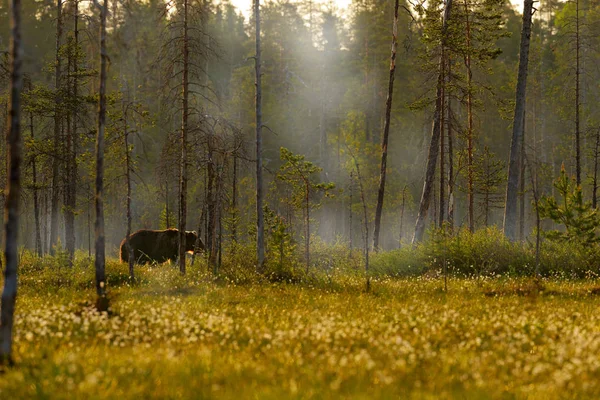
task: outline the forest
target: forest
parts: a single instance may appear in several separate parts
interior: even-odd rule
[[[600,1],[594,0],[354,0],[347,2],[306,0],[41,0],[9,0],[0,4],[0,123],[7,136],[0,144],[0,205],[4,210],[0,315],[0,398],[288,398],[598,398],[600,394],[600,338],[597,297],[600,293]]]

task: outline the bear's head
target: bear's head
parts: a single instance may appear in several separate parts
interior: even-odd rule
[[[198,234],[194,231],[186,231],[186,251],[191,252],[189,251],[194,251],[196,243],[198,239]],[[202,241],[200,239],[199,244],[199,248],[203,250],[204,248]]]

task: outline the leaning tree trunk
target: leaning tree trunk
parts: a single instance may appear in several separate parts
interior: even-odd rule
[[[441,130],[440,121],[440,117],[442,110],[443,98],[442,100],[443,79],[445,56],[445,49],[448,21],[450,17],[452,5],[452,0],[447,0],[443,21],[441,44],[442,52],[440,57],[436,96],[436,104],[433,121],[432,133],[428,156],[426,172],[423,190],[413,238],[413,245],[419,242],[423,239],[428,211],[431,199],[431,194],[434,184],[435,172],[440,143]]]
[[[263,186],[262,155],[262,97],[261,74],[261,55],[260,32],[260,0],[254,0],[255,34],[256,55],[255,56],[255,81],[256,93],[255,104],[256,126],[256,201],[257,223],[257,264],[256,268],[258,273],[264,272],[264,259],[265,255],[264,234]]]
[[[9,52],[10,56],[11,79],[10,98],[9,128],[7,136],[9,172],[6,203],[5,204],[5,252],[6,266],[4,272],[4,286],[1,299],[0,322],[0,363],[12,363],[12,335],[14,314],[17,294],[18,240],[18,228],[22,151],[22,146],[20,120],[20,97],[23,83],[22,74],[21,9],[21,0],[12,0],[10,10],[11,39]]]
[[[61,57],[60,50],[62,34],[62,0],[57,0],[57,11],[56,44],[55,53],[56,51],[55,66],[55,90],[54,123],[53,148],[52,171],[52,183],[51,214],[50,239],[49,247],[50,253],[54,254],[54,245],[56,244],[58,235],[58,216],[59,210],[58,206],[59,200],[59,172],[60,156],[59,156],[61,125],[61,109],[62,99],[60,94],[61,84]]]
[[[388,92],[386,103],[385,119],[381,150],[381,154],[380,177],[376,209],[374,230],[373,239],[373,248],[376,252],[379,247],[379,238],[384,197],[387,165],[387,156],[392,104],[394,82],[396,66],[396,55],[398,27],[398,18],[399,0],[395,0],[391,51],[389,77]]]
[[[184,0],[183,13],[183,67],[182,90],[182,114],[181,139],[180,179],[180,192],[179,223],[179,267],[181,274],[186,274],[186,229],[187,207],[187,145],[188,123],[188,113],[189,81],[188,77],[189,69],[189,47],[188,24],[188,0]]]
[[[533,0],[524,0],[524,9],[522,21],[518,78],[516,92],[516,98],[509,164],[504,217],[504,234],[508,239],[513,241],[517,239],[517,207],[519,175],[520,169],[519,167],[521,144],[524,128],[525,104],[529,52],[532,22]]]
[[[109,303],[106,294],[105,261],[105,243],[104,220],[103,197],[104,157],[104,142],[106,119],[106,92],[107,70],[106,27],[106,21],[108,6],[108,0],[104,0],[101,7],[100,36],[100,54],[101,58],[100,73],[99,103],[98,124],[96,143],[96,171],[95,194],[96,222],[95,220],[95,267],[97,299],[96,308],[100,311],[107,311]]]

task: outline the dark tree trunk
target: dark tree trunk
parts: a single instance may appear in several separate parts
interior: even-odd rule
[[[454,179],[454,165],[453,142],[452,118],[453,118],[451,103],[451,97],[450,93],[447,93],[447,128],[448,150],[448,221],[448,225],[451,232],[453,231],[454,225],[454,188],[455,184]],[[449,82],[451,78],[451,61],[449,58],[448,60],[447,81]]]
[[[67,179],[65,217],[65,225],[66,247],[70,262],[73,263],[76,244],[75,229],[76,196],[77,190],[77,152],[78,146],[77,127],[78,109],[76,105],[71,114],[72,124],[69,130],[69,134],[67,138],[67,151],[65,155],[67,158],[66,162],[68,167]],[[69,52],[69,63],[72,67],[73,77],[72,95],[75,100],[75,104],[78,104],[78,47],[79,43],[78,38],[78,0],[74,0],[74,30],[73,47]]]
[[[56,39],[55,78],[55,87],[56,93],[55,97],[54,120],[53,152],[52,167],[52,184],[51,215],[50,238],[49,249],[50,253],[54,255],[54,245],[56,244],[58,235],[59,191],[60,142],[61,128],[61,108],[62,100],[60,92],[61,88],[61,58],[60,49],[62,37],[62,0],[57,0],[57,16]]]
[[[188,0],[184,0],[183,9],[183,67],[182,90],[182,115],[181,138],[180,181],[179,218],[179,267],[181,274],[186,274],[186,229],[187,207],[187,147],[188,125],[188,113],[189,81],[188,77],[189,69],[189,48],[188,25]]]
[[[596,137],[594,151],[593,156],[594,154],[594,162],[593,179],[592,202],[592,207],[597,209],[597,203],[598,181],[598,171],[600,152],[600,126],[596,131]]]
[[[427,165],[423,189],[413,239],[413,244],[420,242],[423,238],[426,226],[427,217],[435,178],[435,171],[439,151],[441,131],[440,120],[440,116],[442,112],[442,104],[443,74],[445,59],[445,49],[448,21],[451,14],[452,0],[447,0],[444,16],[441,44],[442,50],[439,63],[439,71],[437,83],[436,100],[436,105],[433,119],[433,123],[431,139],[428,155]]]
[[[257,272],[261,274],[264,270],[264,259],[265,255],[264,240],[264,221],[263,198],[262,144],[262,97],[261,74],[261,55],[260,32],[260,0],[254,0],[255,36],[255,44],[256,48],[255,61],[255,79],[256,93],[255,104],[256,126],[256,201],[257,223]]]
[[[517,239],[517,206],[519,173],[520,169],[519,165],[520,157],[521,142],[524,130],[525,103],[529,52],[532,22],[533,0],[524,0],[524,7],[521,37],[518,78],[517,82],[515,107],[509,164],[504,219],[504,234],[508,239],[513,241]]]
[[[106,294],[105,261],[105,243],[104,220],[103,195],[104,159],[104,141],[106,121],[106,92],[107,70],[106,27],[106,20],[108,8],[108,0],[104,0],[101,7],[100,34],[100,54],[101,58],[100,71],[99,108],[97,136],[96,139],[96,171],[95,194],[96,222],[95,220],[95,267],[97,299],[96,307],[100,311],[107,311],[109,304]]]
[[[389,76],[388,92],[386,101],[385,120],[381,148],[381,153],[380,176],[375,217],[375,221],[373,237],[373,248],[375,252],[379,249],[379,239],[383,206],[387,167],[387,156],[391,115],[394,82],[396,66],[396,61],[398,26],[398,18],[399,0],[395,0],[391,50]]]
[[[5,205],[5,252],[6,266],[4,272],[4,286],[2,294],[0,316],[0,363],[12,363],[12,337],[14,313],[16,304],[17,292],[18,246],[18,225],[21,182],[22,143],[20,120],[20,97],[23,85],[22,72],[21,12],[21,0],[11,0],[10,5],[10,20],[11,36],[9,53],[11,78],[10,87],[10,107],[7,136],[9,172],[7,194]]]
[[[38,257],[42,257],[41,227],[40,218],[39,189],[38,190],[37,174],[37,158],[36,154],[33,154],[32,161],[32,175],[33,193],[34,211],[35,233],[35,250]],[[29,115],[30,123],[30,127],[31,137],[32,141],[35,140],[34,119],[33,112],[30,111]],[[31,80],[29,83],[29,91],[32,92]]]
[[[525,135],[523,134],[521,138],[521,157],[520,161],[519,192],[519,241],[522,242],[525,240]],[[524,120],[524,128],[526,124]]]
[[[399,248],[403,247],[402,246],[403,235],[404,225],[404,220],[405,206],[406,196],[407,186],[404,186],[402,193],[402,200],[400,213],[399,234]]]
[[[439,214],[438,225],[441,229],[445,220],[445,210],[446,206],[445,201],[445,190],[446,186],[445,175],[446,171],[445,170],[445,94],[446,90],[445,86],[446,78],[445,68],[446,64],[444,61],[443,70],[443,75],[442,80],[443,84],[441,98],[442,96],[442,101],[440,117],[440,152],[439,197]]]
[[[232,240],[235,244],[237,241],[237,220],[238,216],[237,207],[237,167],[238,159],[236,154],[234,152],[233,161],[233,176],[232,185],[231,216],[232,220],[231,233]]]
[[[465,9],[466,23],[466,32],[467,50],[465,58],[465,65],[467,69],[467,186],[468,208],[468,224],[470,232],[474,232],[475,227],[474,214],[474,144],[473,113],[473,97],[471,59],[471,33],[468,3],[466,0],[464,4]]]
[[[130,243],[131,227],[132,223],[131,204],[131,173],[130,152],[128,138],[128,129],[126,119],[126,114],[124,116],[124,145],[126,164],[126,175],[127,189],[126,208],[127,220],[126,243],[126,247],[128,254],[128,259],[129,273],[131,281],[134,281],[135,277],[134,272],[134,267],[135,259],[133,249]],[[127,113],[126,109],[124,109],[124,113]]]
[[[576,10],[576,79],[575,102],[575,136],[576,158],[576,181],[577,185],[581,185],[581,157],[580,134],[580,77],[581,73],[580,60],[580,49],[581,45],[580,40],[580,20],[579,16],[580,12],[579,4],[579,0],[575,0]]]
[[[309,182],[305,182],[305,211],[306,209],[305,216],[305,253],[306,271],[308,274],[310,263],[310,206],[309,202],[310,190]]]
[[[64,143],[65,171],[64,188],[64,213],[65,235],[65,245],[68,257],[69,265],[73,267],[73,260],[75,248],[74,221],[74,207],[72,199],[72,163],[71,156],[73,149],[73,135],[71,119],[76,117],[75,113],[70,110],[66,115],[65,125],[67,134]],[[67,74],[66,85],[67,96],[71,97],[71,86],[69,78],[72,72],[73,54],[72,43],[69,43],[67,55]]]

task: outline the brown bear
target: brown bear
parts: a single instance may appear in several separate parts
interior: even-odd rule
[[[139,264],[152,263],[162,263],[168,260],[175,261],[178,257],[178,251],[179,233],[178,229],[152,230],[141,229],[130,235],[129,241],[133,251],[135,262]],[[198,240],[198,235],[194,232],[190,231],[186,231],[186,251],[189,252],[193,251]],[[127,250],[126,239],[123,239],[120,246],[120,257],[122,262],[128,262],[129,258],[129,254]],[[199,248],[203,250],[204,246],[201,240],[199,240]]]

